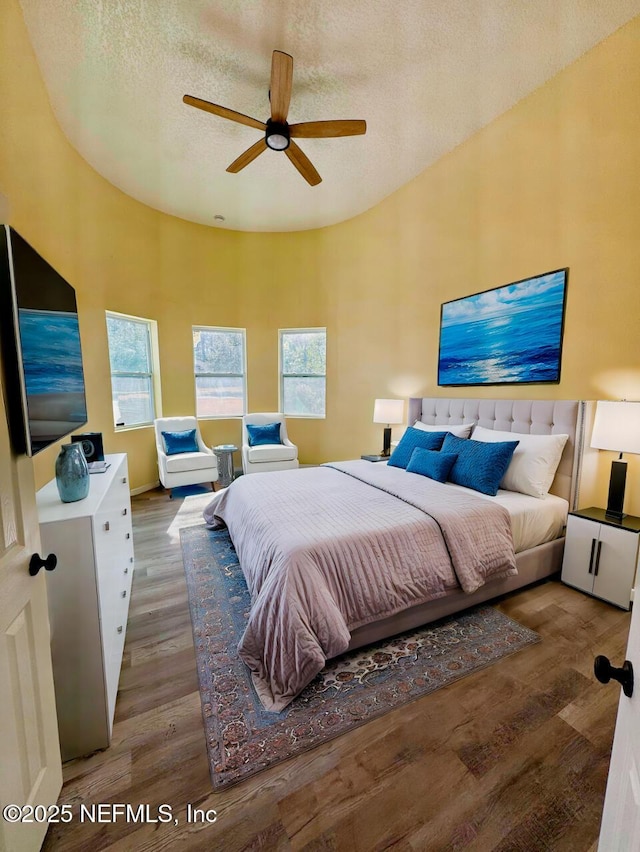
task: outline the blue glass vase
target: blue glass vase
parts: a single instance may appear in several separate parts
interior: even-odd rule
[[[89,475],[88,465],[80,442],[62,445],[55,464],[55,470],[56,482],[61,501],[67,503],[78,501],[87,497],[89,490]]]

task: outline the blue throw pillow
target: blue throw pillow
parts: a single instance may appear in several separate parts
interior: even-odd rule
[[[262,425],[246,425],[249,438],[249,446],[255,446],[273,444],[282,444],[280,433],[280,422],[276,422]]]
[[[442,447],[443,452],[450,453],[456,453],[458,456],[449,474],[450,481],[491,496],[496,496],[499,484],[511,460],[518,441],[487,443],[470,439],[464,439],[448,434],[445,438]]]
[[[429,432],[417,429],[413,427],[408,427],[395,448],[388,461],[388,465],[406,469],[414,449],[419,448],[431,450],[439,450],[447,433],[445,431],[441,432]]]
[[[167,455],[179,454],[183,453],[200,451],[196,437],[196,429],[177,432],[163,431],[161,433],[164,440]]]
[[[451,469],[457,458],[456,454],[419,448],[415,448],[406,467],[407,472],[413,472],[443,483],[447,481]]]

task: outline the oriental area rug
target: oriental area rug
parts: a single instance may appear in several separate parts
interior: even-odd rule
[[[193,630],[203,716],[213,788],[226,787],[351,730],[410,701],[430,693],[540,640],[539,635],[489,606],[481,606],[328,661],[326,667],[282,713],[266,712],[256,696],[249,671],[236,651],[250,609],[250,596],[227,530],[212,531],[201,525],[181,528],[180,533]]]

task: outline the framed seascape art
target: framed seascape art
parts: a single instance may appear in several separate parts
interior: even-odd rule
[[[440,328],[438,370],[438,386],[488,385],[526,383],[559,383],[568,268],[563,268],[442,304]]]

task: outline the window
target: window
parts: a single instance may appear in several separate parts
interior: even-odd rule
[[[326,385],[326,329],[321,328],[313,329],[292,329],[280,330],[280,397],[281,409],[285,415],[292,416],[325,417]]]
[[[198,417],[239,417],[246,413],[246,372],[245,329],[193,327],[193,342],[196,397],[196,413]]]
[[[126,427],[152,424],[156,415],[156,400],[159,404],[157,341],[157,325],[155,321],[108,312],[106,316],[112,392],[114,423],[116,427]]]

